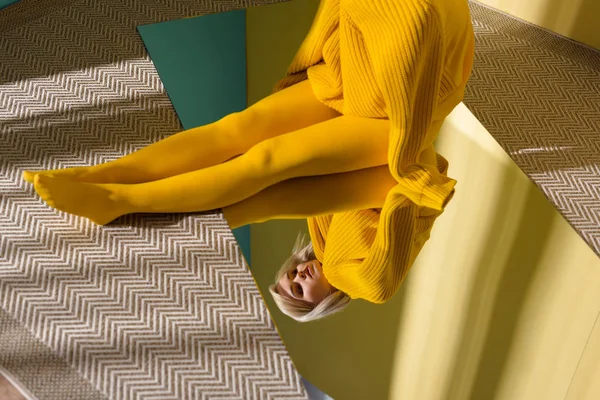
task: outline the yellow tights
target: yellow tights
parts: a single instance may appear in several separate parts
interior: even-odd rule
[[[389,121],[341,115],[316,99],[307,80],[267,97],[242,112],[233,113],[211,124],[183,131],[116,160],[94,166],[23,173],[24,179],[34,184],[37,192],[48,205],[66,212],[86,217],[98,224],[104,225],[122,215],[132,213],[163,213],[194,212],[221,209],[232,228],[276,218],[300,218],[349,210],[382,207],[388,191],[396,183],[387,168]]]

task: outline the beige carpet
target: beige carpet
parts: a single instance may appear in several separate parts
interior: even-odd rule
[[[470,4],[476,40],[476,56],[472,75],[464,99],[465,104],[517,164],[530,178],[594,251],[600,255],[600,51],[591,48],[478,3],[471,0]]]
[[[23,169],[42,169],[94,164],[114,159],[181,130],[180,123],[135,27],[140,25],[249,6],[246,1],[134,0],[39,2],[25,1],[0,12],[0,255],[0,367],[38,399],[229,399],[306,398],[306,393],[228,225],[221,214],[209,213],[178,215],[131,215],[103,228],[82,219],[48,208],[21,179]]]

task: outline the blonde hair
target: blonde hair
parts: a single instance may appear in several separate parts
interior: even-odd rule
[[[269,291],[278,307],[283,313],[299,322],[306,322],[316,320],[336,313],[345,309],[351,300],[348,295],[337,289],[332,292],[316,306],[312,306],[296,299],[280,295],[277,291],[277,286],[279,281],[290,269],[294,268],[300,264],[317,259],[311,241],[307,245],[305,235],[300,233],[297,238],[292,251],[292,255],[285,261],[275,277],[275,283],[269,286]]]

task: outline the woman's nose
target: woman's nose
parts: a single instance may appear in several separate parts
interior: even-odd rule
[[[300,269],[300,267],[297,272],[296,278],[304,279],[306,275],[306,273],[304,269]]]

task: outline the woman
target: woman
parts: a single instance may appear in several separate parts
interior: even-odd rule
[[[105,224],[124,214],[136,212],[194,212],[221,208],[232,228],[276,218],[307,218],[314,256],[309,248],[288,260],[271,291],[283,312],[302,322],[321,317],[342,309],[352,297],[376,303],[385,302],[394,294],[429,235],[433,223],[453,195],[456,181],[446,176],[448,163],[434,151],[433,142],[445,117],[461,101],[472,66],[474,39],[466,0],[323,0],[310,30],[285,76],[277,85],[274,94],[241,112],[232,114],[212,124],[184,131],[115,161],[92,167],[25,173],[23,178],[34,183],[37,193],[52,207]],[[298,296],[302,283],[311,291],[310,298]]]

